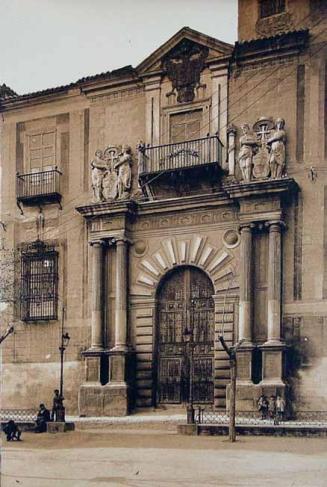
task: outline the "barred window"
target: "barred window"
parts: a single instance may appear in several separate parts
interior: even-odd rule
[[[285,11],[285,0],[260,0],[260,17],[262,18],[271,16]]]
[[[22,249],[21,258],[21,319],[24,321],[49,320],[53,320],[57,319],[58,292],[58,253],[54,248],[40,241],[36,241]]]

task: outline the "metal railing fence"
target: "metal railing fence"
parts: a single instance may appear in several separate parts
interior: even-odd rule
[[[216,163],[222,165],[222,151],[223,145],[217,136],[209,136],[207,137],[188,141],[177,143],[154,146],[147,146],[143,148],[142,154],[143,154],[141,167],[139,169],[140,174],[175,170]]]
[[[17,199],[22,200],[29,199],[41,196],[45,196],[49,195],[60,194],[60,177],[61,173],[56,167],[55,169],[44,171],[38,172],[34,172],[23,174],[17,174]]]

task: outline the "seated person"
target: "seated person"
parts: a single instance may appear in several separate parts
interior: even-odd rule
[[[36,433],[41,433],[46,431],[47,429],[47,424],[50,420],[50,411],[46,408],[44,404],[40,404],[39,409],[37,416],[35,430]]]
[[[13,440],[21,441],[21,432],[14,421],[13,420],[9,420],[9,421],[4,427],[4,429],[3,429],[6,435],[7,439],[7,441],[15,441]]]

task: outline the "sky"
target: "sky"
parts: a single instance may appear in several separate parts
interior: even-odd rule
[[[129,65],[136,66],[162,44],[183,27],[187,26],[223,41],[235,43],[237,34],[237,0],[0,0],[0,84],[5,83],[18,93],[22,94],[70,83],[82,77],[96,74]]]

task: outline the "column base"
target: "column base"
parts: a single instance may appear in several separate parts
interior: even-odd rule
[[[104,416],[127,416],[130,412],[130,389],[127,384],[119,383],[111,383],[103,386],[103,410]]]
[[[237,383],[252,383],[252,356],[254,348],[252,343],[248,342],[248,346],[243,343],[237,352]]]
[[[80,416],[84,416],[91,417],[104,416],[103,405],[103,387],[100,383],[94,382],[95,383],[90,382],[80,385],[78,401],[79,413]]]
[[[255,384],[251,381],[237,381],[236,388],[236,411],[256,411],[255,394]],[[226,390],[226,408],[228,412],[230,409],[230,384],[228,384]]]
[[[125,416],[129,414],[130,410],[130,388],[125,384],[109,384],[103,385],[96,383],[88,383],[80,385],[79,398],[79,412],[80,416],[92,417],[113,416]]]
[[[127,345],[118,345],[114,346],[111,350],[110,348],[110,352],[121,352],[125,353],[129,352],[130,349],[129,348]]]
[[[283,378],[283,364],[285,345],[284,343],[277,340],[275,341],[270,340],[265,343],[259,347],[262,352],[262,383],[267,384],[274,384],[282,387],[284,383]]]
[[[278,339],[272,339],[267,341],[260,346],[261,349],[267,349],[271,347],[271,348],[276,349],[280,347],[282,349],[286,348],[285,347],[285,343]]]

